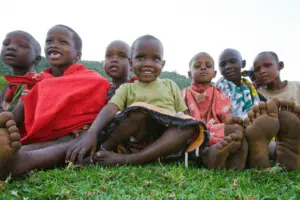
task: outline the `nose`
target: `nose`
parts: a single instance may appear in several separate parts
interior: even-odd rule
[[[232,67],[228,62],[225,66],[225,70],[230,69]]]
[[[111,62],[118,62],[117,56],[118,57],[117,55],[113,55],[111,58]]]
[[[206,70],[206,65],[205,64],[201,64],[200,66],[200,70]]]
[[[9,44],[7,48],[7,50],[16,51],[16,45],[14,44]]]
[[[145,67],[153,67],[153,61],[152,63],[151,59],[145,59],[144,64]]]

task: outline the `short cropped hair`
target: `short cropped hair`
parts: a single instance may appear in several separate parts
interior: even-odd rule
[[[161,47],[163,52],[164,52],[163,47],[163,45],[161,41],[157,38],[151,35],[144,35],[136,39],[133,43],[131,47],[131,59],[132,57],[134,52],[136,47],[135,47],[138,41],[139,42],[141,40],[156,40]]]

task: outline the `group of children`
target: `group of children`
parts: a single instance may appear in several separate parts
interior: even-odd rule
[[[3,61],[13,69],[13,76],[2,76],[0,118],[0,179],[4,179],[10,174],[17,176],[34,169],[45,169],[63,165],[68,161],[77,164],[124,165],[141,165],[158,159],[164,161],[185,159],[186,164],[190,160],[210,169],[226,168],[242,170],[246,168],[266,168],[270,166],[270,159],[276,160],[279,164],[289,170],[299,169],[300,165],[300,136],[299,132],[300,122],[300,83],[281,81],[279,71],[284,67],[274,52],[262,52],[255,58],[251,79],[260,83],[258,88],[247,79],[242,77],[246,63],[239,52],[233,49],[224,49],[219,58],[219,69],[223,77],[214,85],[211,80],[216,76],[215,63],[212,57],[206,52],[201,52],[193,56],[189,64],[189,76],[194,82],[182,92],[172,80],[158,78],[165,64],[163,43],[152,35],[141,36],[135,40],[131,47],[126,43],[119,40],[111,42],[106,49],[105,60],[105,71],[113,79],[111,84],[100,75],[77,63],[81,59],[82,40],[74,30],[64,25],[56,25],[48,31],[45,44],[45,55],[50,64],[49,68],[38,75],[32,68],[41,60],[41,49],[39,43],[28,33],[21,31],[15,31],[7,34],[2,46],[1,55]],[[136,75],[133,79],[129,79],[130,70]]]

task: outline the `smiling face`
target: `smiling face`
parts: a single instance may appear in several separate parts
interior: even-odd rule
[[[33,39],[29,37],[25,34],[24,33],[19,31],[8,33],[2,44],[1,55],[2,58],[5,63],[13,68],[19,69],[30,70],[33,65],[35,65],[37,55],[35,53],[34,43]]]
[[[45,47],[45,54],[47,59],[51,65],[51,66],[56,67],[67,67],[74,63],[75,63],[79,60],[81,56],[81,52],[77,50],[76,50],[72,32],[65,28],[60,26],[55,26],[49,30],[47,35]]]
[[[212,58],[209,54],[205,53],[200,53],[195,56],[194,57],[191,62],[189,75],[193,80],[195,83],[204,85],[208,85],[210,84],[212,79],[216,76],[216,72],[214,69],[214,62]]]
[[[132,48],[132,68],[135,74],[140,82],[151,83],[149,82],[155,81],[160,74],[164,66],[165,62],[163,59],[163,48],[161,44],[158,40],[150,38],[149,39],[145,38],[140,38],[134,44]]]
[[[255,58],[254,65],[254,73],[256,78],[262,86],[268,85],[274,81],[279,75],[279,71],[283,68],[283,63],[278,61],[274,56],[269,53],[265,52],[260,54]]]
[[[121,41],[115,41],[111,43],[110,43],[106,50],[105,57],[105,70],[108,76],[115,80],[118,79],[127,79],[129,74],[130,67],[129,58],[130,53],[130,49],[129,45]]]
[[[233,49],[225,49],[220,56],[219,61],[219,69],[221,73],[224,77],[226,79],[233,82],[239,82],[241,79],[241,68],[244,68],[245,66],[245,62],[242,58],[239,52]]]

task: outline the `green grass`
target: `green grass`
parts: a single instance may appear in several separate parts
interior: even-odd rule
[[[46,171],[32,172],[26,177],[22,179],[10,180],[5,183],[0,184],[0,198],[5,199],[247,199],[251,200],[258,199],[300,199],[300,171],[288,172],[278,167],[274,167],[264,171],[252,170],[246,170],[242,172],[219,170],[210,170],[193,167],[185,169],[183,164],[174,164],[162,165],[156,164],[139,167],[117,167],[105,168],[98,166],[93,166],[82,169],[77,169],[72,167],[61,169],[57,169]]]

